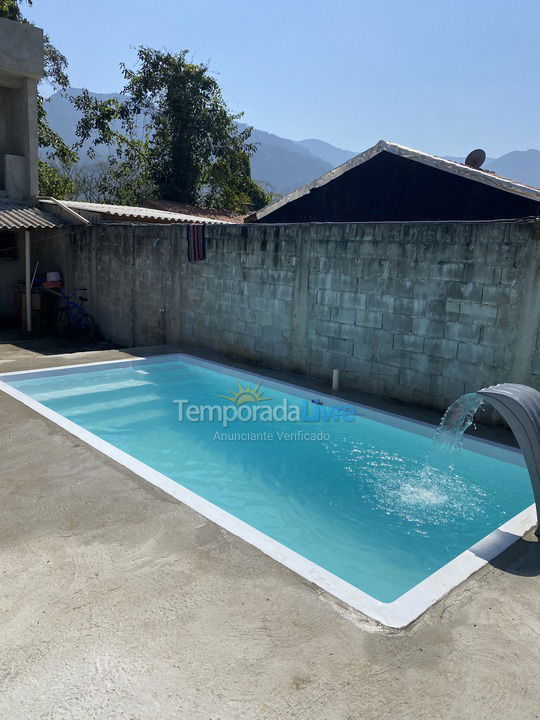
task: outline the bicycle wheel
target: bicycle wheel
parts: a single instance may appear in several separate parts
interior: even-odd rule
[[[58,311],[56,316],[55,323],[55,331],[57,335],[63,336],[67,335],[71,327],[71,325],[67,309],[66,307],[61,307]]]
[[[94,339],[96,334],[96,329],[95,322],[92,316],[84,311],[81,311],[78,320],[78,327],[79,339],[89,341]]]

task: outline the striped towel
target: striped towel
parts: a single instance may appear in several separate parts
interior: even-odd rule
[[[187,226],[188,256],[188,260],[191,262],[204,260],[206,257],[205,230],[205,225],[201,224],[193,224]]]

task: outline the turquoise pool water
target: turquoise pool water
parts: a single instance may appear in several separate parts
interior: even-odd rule
[[[34,377],[16,376],[1,378],[17,389],[141,461],[382,602],[391,602],[534,502],[527,472],[523,467],[468,450],[460,450],[451,474],[428,480],[421,472],[432,442],[430,437],[389,425],[382,414],[378,420],[342,412],[336,421],[335,411],[297,395],[287,386],[258,388],[259,402],[236,405],[228,398],[238,391],[238,380],[248,392],[257,388],[257,380],[176,359],[159,362],[146,361],[126,366],[103,365],[95,369]],[[186,419],[188,407],[210,406],[239,408],[244,406],[288,407],[290,419],[266,421],[263,416],[247,422],[232,420],[226,429],[218,420],[201,422]]]

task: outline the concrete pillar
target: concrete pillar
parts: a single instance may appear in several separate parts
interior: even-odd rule
[[[31,286],[32,282],[31,267],[31,258],[30,231],[26,229],[25,234],[25,279],[26,301],[26,326],[27,332],[32,332],[32,307]]]

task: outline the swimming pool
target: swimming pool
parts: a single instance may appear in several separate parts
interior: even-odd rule
[[[176,355],[0,375],[0,388],[42,414],[356,609],[387,625],[399,628],[409,623],[445,593],[500,552],[536,522],[531,486],[520,452],[482,441],[467,439],[451,474],[434,481],[421,475],[434,427],[193,357]]]

